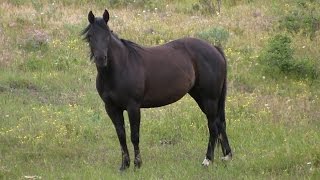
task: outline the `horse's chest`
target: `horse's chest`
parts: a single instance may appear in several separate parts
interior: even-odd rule
[[[105,88],[101,94],[100,92],[100,95],[103,101],[106,102],[110,101],[115,104],[119,106],[123,106],[125,103],[126,105],[125,98],[124,99],[123,95],[119,94],[117,90],[106,88]]]
[[[140,82],[144,82],[142,81],[138,81],[136,80],[137,76],[135,73],[135,77],[131,76],[126,77],[120,76],[118,78],[114,79],[108,79],[108,81],[103,81],[100,79],[98,79],[97,84],[97,89],[99,93],[100,96],[105,103],[109,101],[110,103],[110,101],[114,104],[125,109],[130,102],[134,101],[138,101],[142,98],[143,94],[143,90],[144,84]],[[131,79],[129,78],[127,77],[131,77]],[[137,79],[141,79],[143,78],[139,78]]]

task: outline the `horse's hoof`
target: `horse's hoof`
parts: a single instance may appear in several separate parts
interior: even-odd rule
[[[129,168],[130,167],[130,163],[128,160],[127,162],[123,162],[120,168],[119,169],[120,172],[122,172]]]
[[[221,158],[221,160],[225,161],[229,161],[232,160],[232,153],[229,153],[229,154]]]
[[[121,172],[122,172],[129,168],[129,166],[120,165],[122,166],[119,168],[120,173]]]
[[[212,160],[210,160],[206,158],[205,158],[202,163],[203,166],[208,167],[211,161]]]
[[[142,161],[139,159],[135,159],[134,164],[135,169],[136,168],[140,168],[142,164]]]

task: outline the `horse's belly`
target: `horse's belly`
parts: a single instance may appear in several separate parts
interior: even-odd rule
[[[179,93],[174,93],[162,94],[158,96],[154,95],[147,95],[142,103],[141,107],[144,108],[158,107],[167,105],[175,102],[182,98],[188,91],[184,91],[183,93],[177,94]]]
[[[175,71],[175,73],[171,74],[168,72],[161,73],[159,76],[156,75],[149,79],[146,84],[144,96],[142,104],[142,107],[148,108],[149,107],[157,107],[166,105],[177,101],[182,98],[186,94],[187,94],[194,84],[195,79],[195,75],[193,69],[193,68],[189,70],[184,72],[179,72]]]

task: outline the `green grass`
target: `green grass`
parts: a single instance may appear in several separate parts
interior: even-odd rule
[[[281,19],[290,14],[290,10],[299,11],[296,1],[274,1],[270,3],[255,1],[227,1],[223,5],[219,16],[204,15],[192,9],[192,4],[198,1],[186,0],[167,5],[165,0],[139,8],[135,6],[119,7],[109,10],[111,15],[110,26],[119,36],[147,46],[161,44],[177,38],[189,36],[196,37],[202,34],[212,43],[216,42],[215,36],[219,37],[219,33],[208,31],[217,28],[228,34],[228,38],[223,40],[224,49],[228,59],[228,94],[226,106],[227,129],[234,156],[233,160],[227,163],[220,161],[221,150],[216,151],[214,163],[207,168],[202,167],[201,163],[205,155],[208,138],[207,125],[205,117],[190,96],[186,97],[174,104],[159,108],[142,110],[141,133],[141,149],[143,164],[141,169],[134,171],[132,159],[130,168],[122,174],[118,170],[120,163],[120,148],[113,125],[104,111],[103,104],[95,89],[95,67],[89,60],[88,49],[79,34],[87,24],[87,13],[92,8],[96,14],[102,13],[104,8],[99,0],[89,5],[87,1],[63,1],[54,4],[50,1],[25,1],[16,0],[1,2],[0,7],[0,149],[0,179],[26,179],[25,176],[36,176],[45,179],[320,179],[320,110],[320,80],[297,79],[277,73],[266,73],[258,58],[270,38],[284,29],[280,28]],[[303,33],[291,33],[294,57],[298,59],[312,59],[319,68],[317,60],[320,55],[318,48],[320,32],[315,31],[311,39]],[[125,112],[127,137],[131,158],[134,152],[129,137],[130,130],[127,115]],[[161,4],[157,11],[148,11],[149,6],[153,8]],[[287,13],[282,14],[284,7]],[[318,4],[310,4],[318,8]]]

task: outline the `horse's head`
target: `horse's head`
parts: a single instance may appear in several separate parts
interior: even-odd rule
[[[88,20],[90,24],[88,26],[83,32],[88,43],[91,51],[91,55],[90,58],[94,60],[95,64],[99,67],[106,67],[108,64],[108,52],[109,46],[111,39],[111,32],[107,24],[109,20],[109,14],[107,10],[105,10],[103,15],[102,18],[96,18],[92,12],[91,10],[88,15]]]

